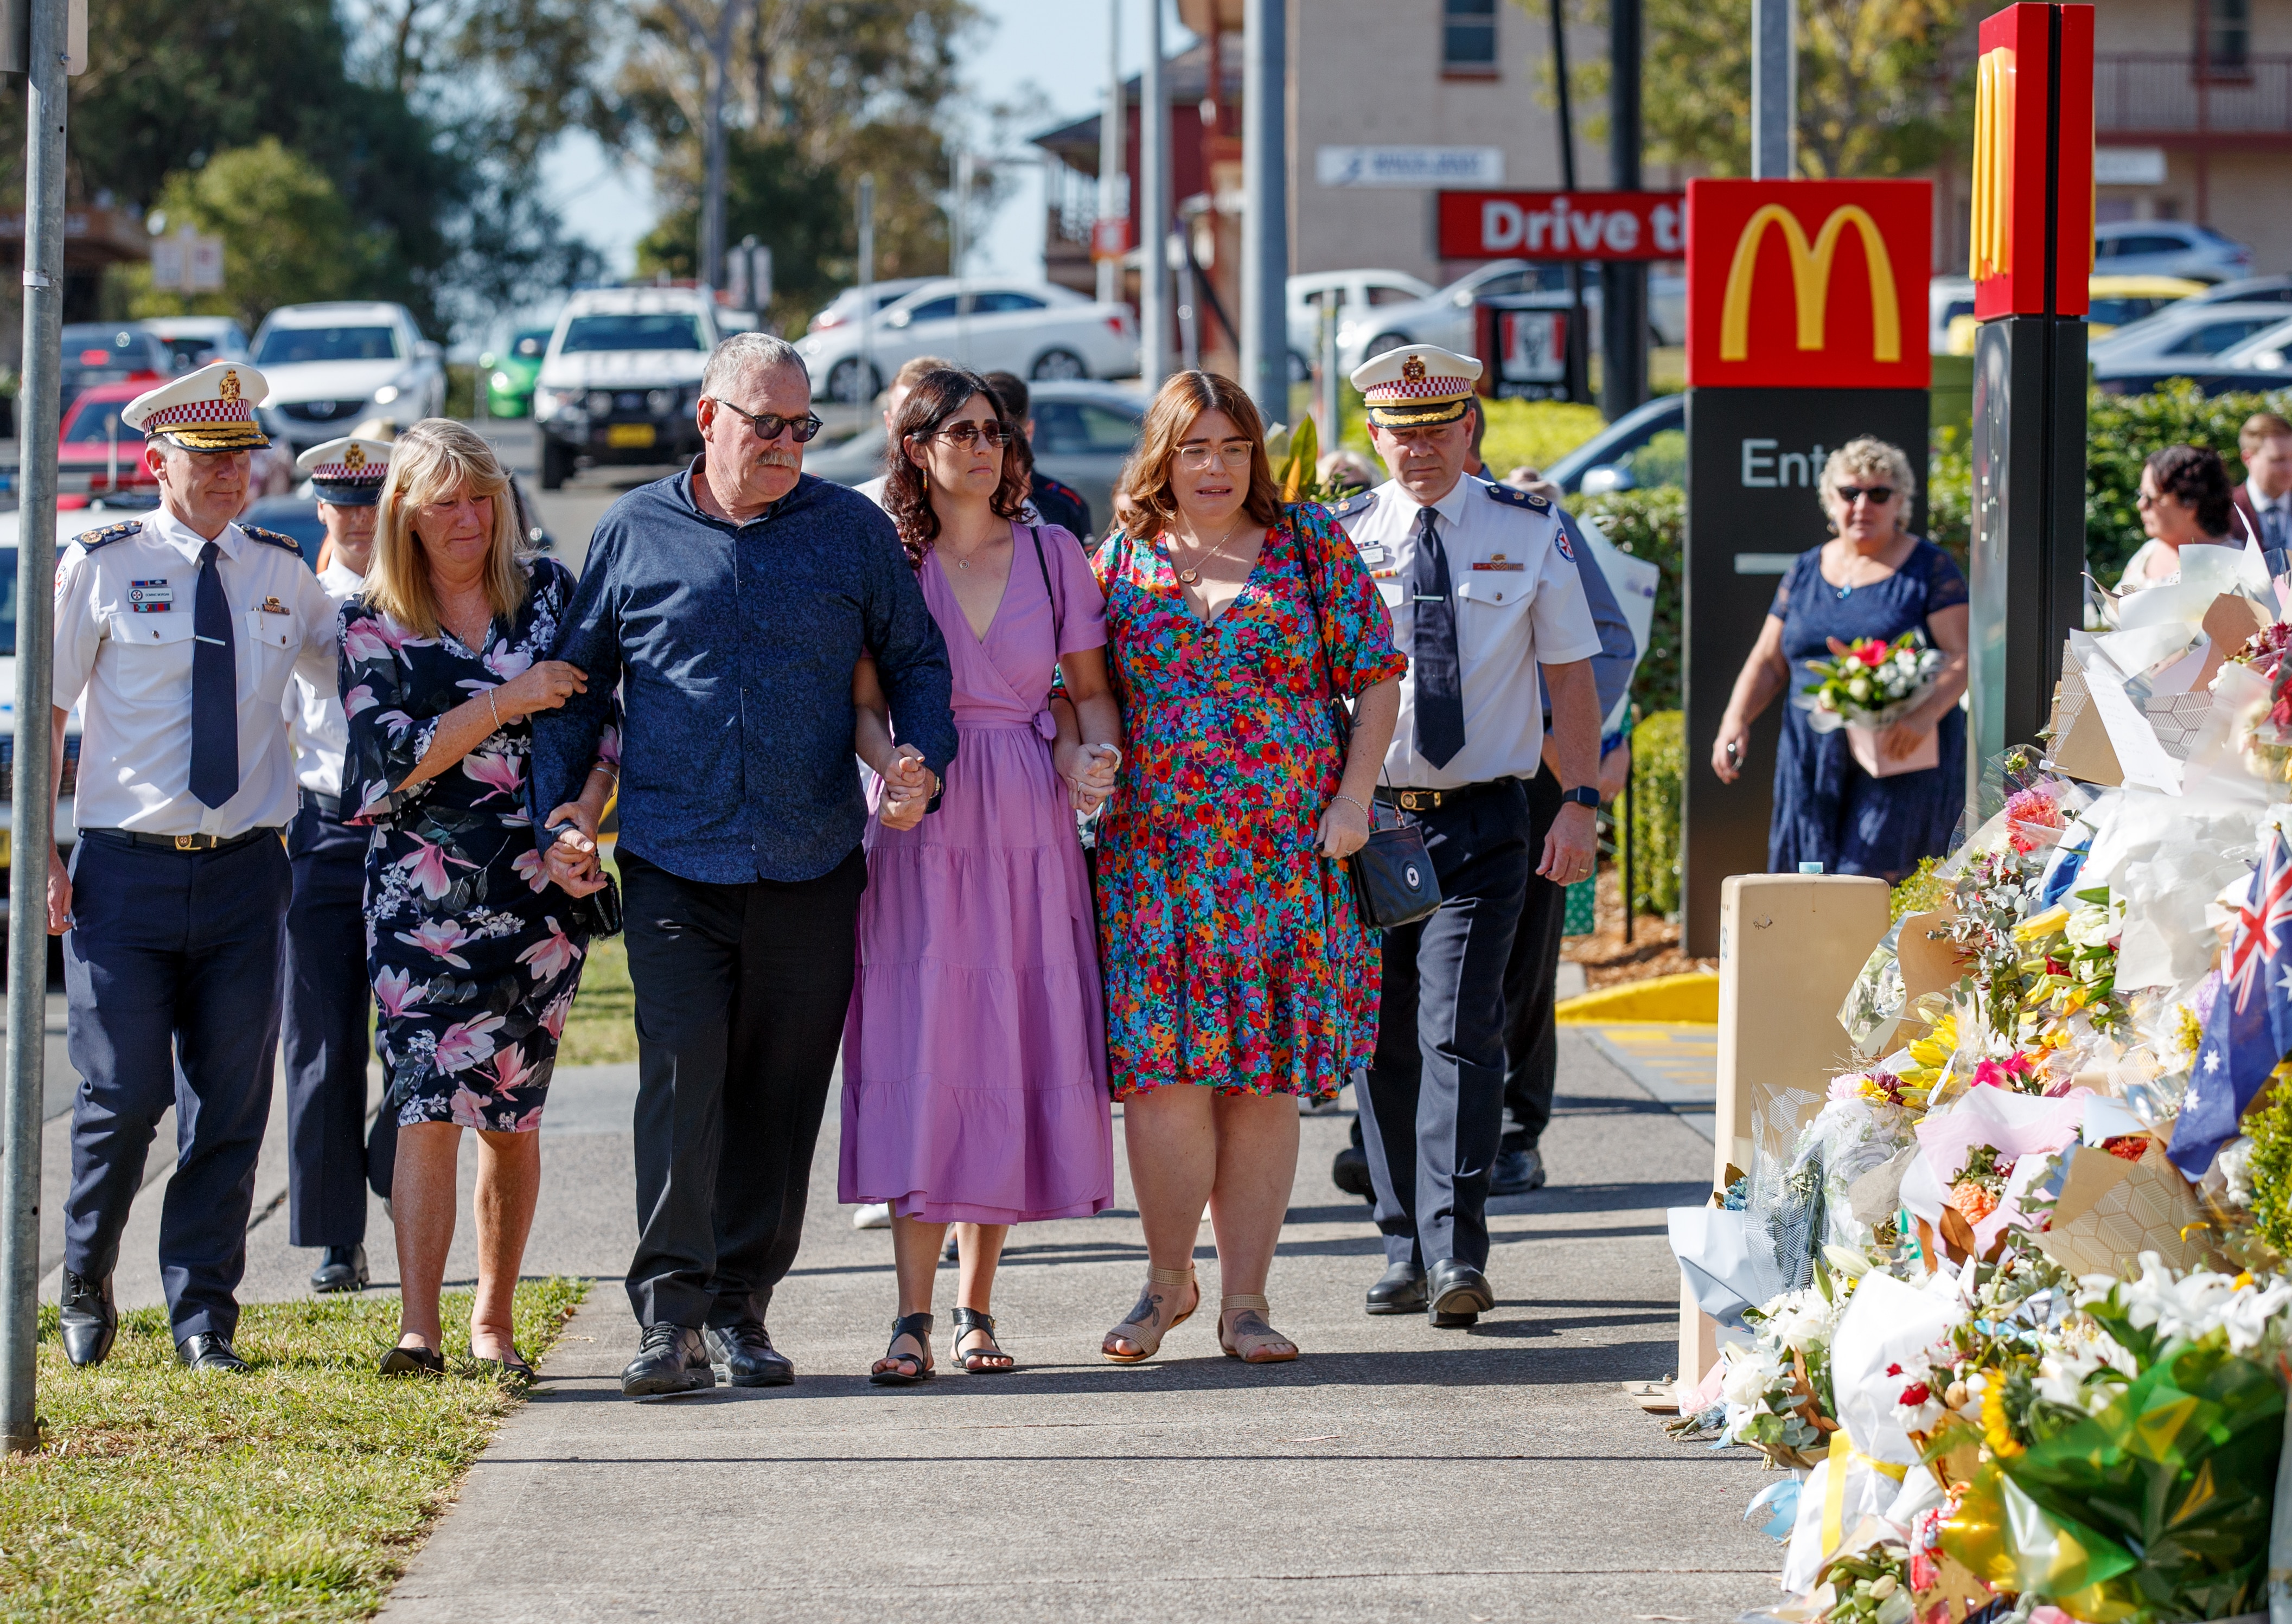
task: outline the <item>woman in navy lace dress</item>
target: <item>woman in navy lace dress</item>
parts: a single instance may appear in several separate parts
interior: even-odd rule
[[[1723,782],[1735,782],[1748,748],[1749,723],[1780,694],[1787,701],[1775,779],[1769,850],[1769,871],[1795,872],[1802,861],[1820,861],[1825,873],[1870,875],[1898,882],[1925,856],[1944,854],[1965,807],[1965,719],[1958,702],[1967,682],[1968,594],[1965,576],[1947,553],[1907,529],[1915,475],[1900,448],[1867,436],[1838,448],[1825,464],[1820,490],[1835,537],[1800,555],[1788,572],[1737,683],[1713,746],[1712,768]],[[1844,730],[1817,733],[1798,695],[1813,681],[1805,662],[1828,657],[1832,645],[1871,637],[1891,641],[1912,630],[1946,656],[1937,681],[1921,701],[1879,736],[1878,750],[1888,760],[1905,759],[1938,731],[1938,764],[1875,778],[1856,763]]]

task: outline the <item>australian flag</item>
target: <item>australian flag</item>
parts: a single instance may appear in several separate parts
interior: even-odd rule
[[[2220,1146],[2237,1135],[2241,1116],[2285,1054],[2292,1053],[2292,850],[2281,828],[2272,825],[2248,902],[2239,909],[2219,990],[2195,1062],[2191,1087],[2175,1127],[2169,1158],[2191,1179],[2201,1178]]]

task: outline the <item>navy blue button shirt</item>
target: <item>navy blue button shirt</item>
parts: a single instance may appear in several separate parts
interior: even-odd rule
[[[834,869],[860,843],[867,814],[852,746],[851,672],[861,653],[873,651],[897,735],[942,776],[956,750],[948,655],[888,517],[860,494],[809,474],[763,514],[741,526],[707,515],[693,499],[698,459],[684,473],[629,491],[598,523],[556,655],[586,673],[587,692],[533,717],[536,806],[543,812],[579,796],[617,683],[624,708],[618,841],[629,851],[686,879],[712,884],[807,881]]]

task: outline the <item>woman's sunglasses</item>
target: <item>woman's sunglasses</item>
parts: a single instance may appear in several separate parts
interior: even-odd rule
[[[1842,486],[1836,490],[1838,498],[1851,507],[1858,501],[1866,497],[1874,505],[1883,505],[1892,499],[1895,494],[1894,488],[1884,485],[1868,487]]]
[[[754,414],[718,397],[707,397],[717,405],[747,421],[759,440],[769,442],[777,440],[785,432],[798,444],[808,442],[819,433],[824,425],[822,420],[809,413],[802,417],[787,417],[775,413]]]
[[[919,438],[938,438],[957,447],[966,448],[981,442],[989,447],[1004,447],[1012,438],[1012,432],[999,422],[978,424],[966,421],[948,425]]]

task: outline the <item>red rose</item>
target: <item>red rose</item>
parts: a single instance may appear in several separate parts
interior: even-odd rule
[[[1901,1394],[1899,1402],[1902,1405],[1914,1407],[1922,1405],[1929,1402],[1931,1395],[1930,1384],[1920,1382],[1906,1387]]]

